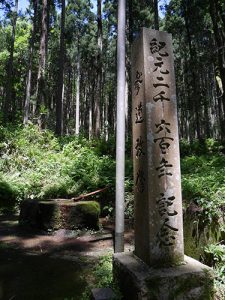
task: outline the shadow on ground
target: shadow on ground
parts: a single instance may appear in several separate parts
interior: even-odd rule
[[[62,229],[52,235],[45,232],[29,230],[24,230],[18,226],[18,220],[16,216],[6,217],[0,215],[0,300],[81,300],[83,293],[90,282],[92,270],[98,262],[99,257],[113,250],[113,225],[108,223],[103,224],[103,230],[99,233],[93,233],[87,232],[78,236],[73,233]],[[129,230],[126,234],[125,239],[128,243],[129,248],[133,237],[133,231]]]
[[[0,272],[0,299],[4,300],[8,299],[23,300],[39,300],[44,299],[49,300],[74,299],[80,299],[86,284],[84,273],[88,270],[82,270],[82,266],[77,262],[72,262],[57,258],[50,258],[48,255],[24,254],[19,250],[9,249],[1,249],[0,264],[1,265]]]

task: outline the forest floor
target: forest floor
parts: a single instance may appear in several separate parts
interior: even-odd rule
[[[113,253],[113,243],[114,227],[113,222],[106,219],[101,219],[101,230],[97,232],[87,231],[72,231],[61,229],[54,232],[50,232],[25,230],[19,227],[18,222],[18,216],[14,216],[8,217],[0,216],[0,300],[76,300],[81,299],[81,296],[87,286],[93,278],[92,271],[99,262],[99,258],[105,255]],[[125,235],[125,247],[126,251],[133,251],[133,231],[132,226],[127,225]]]

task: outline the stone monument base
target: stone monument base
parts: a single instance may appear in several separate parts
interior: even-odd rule
[[[184,264],[179,266],[156,269],[148,266],[132,253],[119,253],[115,254],[114,253],[113,264],[114,281],[118,284],[125,300],[206,300],[213,299],[214,291],[214,278],[212,269],[205,265],[189,257],[185,256],[185,260]]]

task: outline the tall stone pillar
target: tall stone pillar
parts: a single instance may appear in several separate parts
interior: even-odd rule
[[[150,30],[143,28],[139,37],[133,45],[132,52],[132,90],[133,108],[132,113],[133,121],[133,151],[134,173],[135,215],[135,254],[150,266],[163,266],[176,265],[184,261],[183,239],[182,206],[180,164],[179,143],[177,119],[176,94],[173,57],[172,48],[172,38],[170,34],[154,30]]]
[[[119,286],[125,300],[187,300],[191,299],[200,300],[212,300],[214,296],[213,279],[213,272],[210,268],[189,257],[184,256],[181,185],[180,163],[175,84],[171,34],[143,28],[139,37],[133,44],[132,53],[132,89],[133,107],[132,111],[133,133],[134,194],[135,198],[135,253],[124,253],[114,254],[113,265],[114,278]]]

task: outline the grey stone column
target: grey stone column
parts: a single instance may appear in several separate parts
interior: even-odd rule
[[[133,152],[134,174],[135,214],[135,255],[151,266],[165,266],[178,265],[183,262],[184,258],[183,241],[183,226],[179,146],[177,118],[176,96],[173,55],[172,50],[172,38],[169,33],[143,28],[139,37],[133,44],[132,53],[132,97],[133,107],[132,111],[133,125]]]

